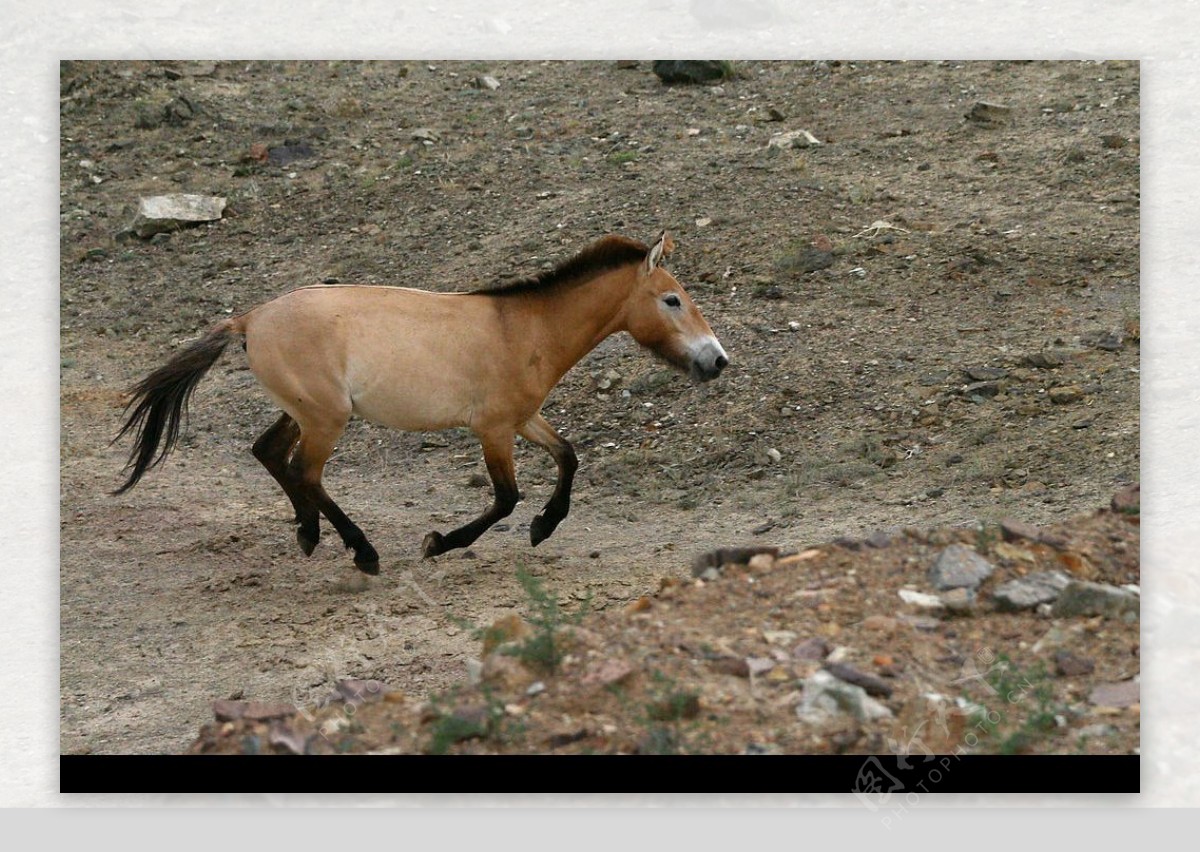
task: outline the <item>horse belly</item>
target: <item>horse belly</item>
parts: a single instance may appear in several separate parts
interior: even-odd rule
[[[409,377],[394,385],[351,390],[351,400],[354,413],[366,420],[395,429],[410,431],[431,431],[471,425],[471,407],[460,400],[431,392],[429,378]]]

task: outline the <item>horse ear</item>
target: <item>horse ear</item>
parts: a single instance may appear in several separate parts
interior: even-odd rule
[[[661,263],[663,258],[671,253],[674,247],[674,242],[664,229],[660,234],[647,256],[646,273],[652,272]]]

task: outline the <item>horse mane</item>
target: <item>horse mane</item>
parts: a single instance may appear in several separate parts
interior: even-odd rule
[[[573,256],[557,264],[553,269],[529,276],[501,282],[469,292],[476,294],[504,296],[541,293],[586,281],[604,272],[630,264],[644,262],[650,248],[642,242],[621,236],[609,235],[598,240],[583,249]]]

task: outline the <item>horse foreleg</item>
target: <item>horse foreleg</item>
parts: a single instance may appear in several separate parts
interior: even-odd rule
[[[486,466],[493,484],[494,499],[490,508],[473,521],[444,535],[435,531],[428,534],[421,545],[424,558],[433,557],[452,549],[466,547],[472,543],[497,521],[510,515],[519,499],[513,461],[513,433],[507,433],[502,435],[481,436]]]
[[[343,422],[335,428],[320,430],[302,430],[301,436],[288,468],[288,473],[299,485],[299,492],[329,520],[341,537],[347,549],[353,549],[355,566],[364,573],[373,575],[379,572],[379,559],[375,548],[369,543],[361,529],[355,525],[325,491],[321,480],[324,467],[344,426]],[[315,545],[317,526],[315,512],[310,526],[307,518],[303,518],[297,535],[302,547],[310,535]]]
[[[301,484],[289,473],[288,460],[300,437],[300,428],[291,416],[285,413],[256,440],[251,451],[283,489],[295,511],[295,521],[305,533],[304,537],[297,536],[306,555],[311,555],[319,539],[319,517],[317,507],[303,494]]]
[[[531,544],[536,546],[550,536],[559,524],[569,513],[571,492],[574,475],[579,465],[572,445],[560,436],[539,413],[525,423],[520,430],[520,434],[529,441],[546,449],[555,461],[558,469],[558,477],[555,490],[542,512],[534,518],[530,530]]]

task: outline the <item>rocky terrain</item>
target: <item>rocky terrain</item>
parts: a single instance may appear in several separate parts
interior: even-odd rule
[[[977,731],[975,751],[1129,752],[1138,748],[1137,483],[1139,467],[1139,67],[1133,62],[732,62],[703,84],[665,84],[647,62],[67,62],[61,70],[61,609],[62,750],[69,753],[277,750],[873,751],[943,749]],[[624,337],[607,340],[565,377],[543,410],[581,456],[572,514],[551,540],[530,549],[527,525],[553,486],[553,464],[537,449],[518,445],[518,478],[526,500],[468,551],[420,561],[423,534],[474,516],[491,499],[477,443],[469,434],[403,435],[354,422],[329,465],[327,487],[381,551],[381,576],[367,581],[331,541],[307,559],[296,549],[286,498],[247,451],[275,414],[232,349],[198,390],[180,449],[133,491],[113,498],[128,447],[112,446],[127,388],[214,322],[298,286],[327,281],[463,290],[546,268],[608,232],[648,240],[667,227],[678,245],[670,260],[732,358],[721,380],[700,387],[666,370]],[[139,199],[180,193],[225,200],[204,223],[159,231],[138,218]],[[764,557],[727,553],[693,569],[698,554],[750,546],[778,549]],[[935,568],[944,559],[970,580],[941,590]],[[1014,581],[1032,604],[1002,603]]]

